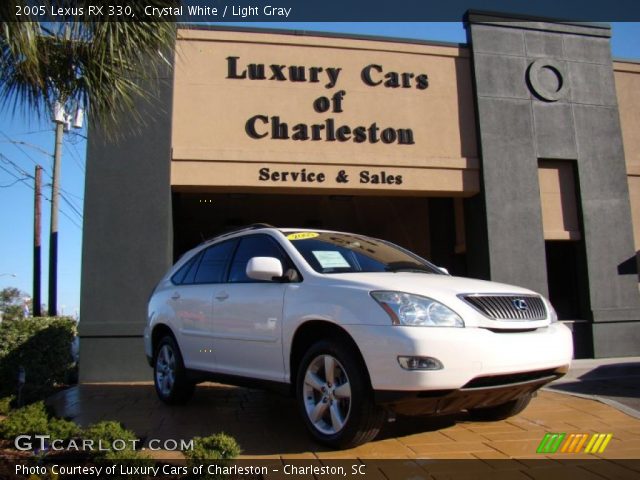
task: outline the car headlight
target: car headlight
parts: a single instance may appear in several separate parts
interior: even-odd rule
[[[403,292],[385,291],[375,291],[370,294],[385,311],[389,316],[394,325],[417,326],[452,327],[464,327],[464,323],[461,317],[453,311],[441,303],[429,298]]]

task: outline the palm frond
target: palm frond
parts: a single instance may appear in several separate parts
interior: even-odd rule
[[[85,109],[91,120],[99,123],[108,134],[117,133],[116,122],[120,115],[127,112],[138,122],[144,121],[135,110],[136,100],[152,101],[155,83],[175,44],[176,28],[171,19],[151,22],[115,22],[105,18],[86,17],[67,22],[43,22],[20,21],[6,4],[0,7],[0,97],[0,107],[29,109],[38,115],[51,114],[56,101],[71,107]],[[148,0],[144,5],[175,6],[178,0]],[[138,15],[142,16],[144,4],[134,5]],[[91,2],[77,1],[78,6]]]

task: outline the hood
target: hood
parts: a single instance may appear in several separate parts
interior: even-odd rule
[[[496,282],[445,275],[408,272],[384,272],[366,273],[355,273],[331,274],[326,276],[342,280],[347,280],[375,290],[388,290],[399,291],[427,296],[444,296],[449,297],[461,294],[486,293],[501,294],[531,294],[536,295],[537,293],[524,288]]]

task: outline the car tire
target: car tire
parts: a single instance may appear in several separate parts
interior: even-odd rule
[[[167,335],[160,340],[155,350],[154,361],[154,383],[157,395],[165,403],[171,405],[177,405],[186,403],[193,394],[195,386],[194,383],[188,380],[181,353],[179,348],[173,336]]]
[[[513,400],[496,406],[483,408],[471,409],[468,411],[473,420],[484,421],[493,421],[502,420],[516,415],[524,410],[529,404],[532,398],[533,394],[528,394]]]
[[[376,437],[384,422],[386,414],[383,408],[375,404],[373,393],[365,366],[360,356],[346,342],[338,340],[322,340],[312,345],[302,358],[296,380],[296,394],[298,405],[306,426],[313,437],[319,442],[334,448],[351,448],[369,441]]]

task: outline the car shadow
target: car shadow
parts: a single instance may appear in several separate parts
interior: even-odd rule
[[[548,390],[588,395],[597,395],[609,397],[632,398],[640,398],[640,362],[626,362],[599,366],[579,376],[574,380],[555,382],[545,388]]]
[[[289,454],[331,451],[312,440],[306,430],[294,399],[274,393],[211,383],[199,386],[190,402],[182,406],[168,406],[158,401],[152,384],[84,384],[76,386],[50,397],[47,402],[59,416],[72,419],[83,426],[103,420],[115,420],[120,422],[128,429],[133,430],[147,445],[150,439],[160,440],[159,445],[163,445],[165,440],[188,441],[195,436],[208,436],[221,431],[231,435],[239,442],[243,455],[258,455]],[[398,416],[394,422],[386,423],[376,441],[401,437],[445,428],[465,419],[465,415],[435,417],[406,417]]]

